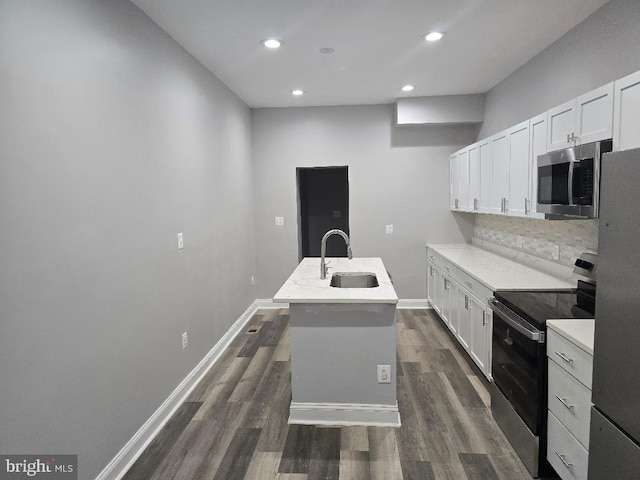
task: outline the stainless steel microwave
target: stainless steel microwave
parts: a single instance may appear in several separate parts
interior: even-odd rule
[[[606,140],[572,147],[538,156],[537,161],[537,211],[545,214],[548,218],[563,217],[598,218],[599,204],[600,164],[602,154],[612,151],[612,140]]]

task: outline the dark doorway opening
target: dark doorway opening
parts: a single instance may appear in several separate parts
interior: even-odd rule
[[[348,167],[329,167],[297,168],[299,228],[299,260],[305,257],[319,257],[322,237],[328,230],[336,228],[342,230],[349,235],[349,202]],[[331,236],[327,242],[327,257],[347,257],[347,250],[344,240],[338,236]]]

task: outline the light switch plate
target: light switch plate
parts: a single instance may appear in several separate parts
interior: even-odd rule
[[[391,383],[391,372],[390,365],[377,365],[377,375],[378,383]]]
[[[181,251],[184,247],[183,233],[181,232],[177,234],[177,248]]]
[[[386,225],[386,234],[391,235],[393,234],[393,224],[390,224]]]
[[[278,226],[283,226],[284,224],[284,217],[276,216],[275,219],[275,225]]]

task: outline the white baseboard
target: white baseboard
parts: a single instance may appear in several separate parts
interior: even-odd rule
[[[400,427],[401,422],[397,403],[393,405],[323,403],[291,402],[288,424],[323,425],[333,425],[352,426],[356,425],[373,426]]]
[[[425,309],[430,308],[427,298],[423,299],[398,299],[397,309]]]
[[[164,402],[140,428],[96,478],[95,480],[117,480],[121,479],[149,444],[210,369],[218,360],[233,340],[237,336],[259,308],[270,308],[259,306],[262,300],[256,300],[249,306],[224,335],[201,361],[174,390]]]

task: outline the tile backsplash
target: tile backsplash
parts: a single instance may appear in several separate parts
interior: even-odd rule
[[[566,266],[572,267],[575,260],[581,253],[587,251],[597,253],[598,243],[598,220],[544,220],[493,215],[475,215],[474,236],[481,240],[489,242]],[[555,246],[559,246],[559,260],[555,261],[551,258]]]

